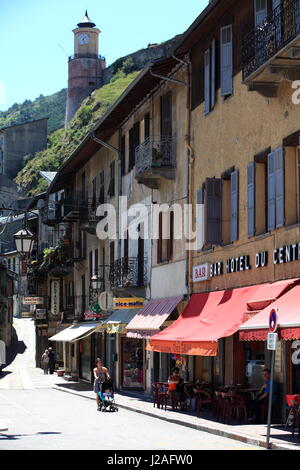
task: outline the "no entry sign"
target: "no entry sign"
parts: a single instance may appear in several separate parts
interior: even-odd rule
[[[275,333],[277,329],[278,323],[278,311],[276,308],[272,308],[270,312],[269,319],[269,329],[270,333]]]

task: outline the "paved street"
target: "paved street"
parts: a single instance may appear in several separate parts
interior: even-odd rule
[[[168,450],[184,449],[188,450],[203,449],[222,449],[226,450],[251,449],[257,448],[236,441],[164,421],[120,408],[118,413],[100,413],[96,411],[95,402],[86,398],[60,392],[51,388],[55,384],[65,382],[62,378],[52,375],[44,376],[43,372],[34,366],[35,345],[34,340],[34,326],[32,321],[27,319],[16,319],[15,324],[18,335],[18,353],[11,364],[4,369],[4,377],[0,379],[0,421],[7,425],[8,431],[0,433],[0,450],[22,450],[105,449],[110,450],[141,449]]]

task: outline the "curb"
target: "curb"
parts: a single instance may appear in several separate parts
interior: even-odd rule
[[[266,444],[265,440],[246,435],[247,434],[238,434],[234,432],[215,428],[208,425],[199,424],[195,424],[182,421],[175,418],[171,418],[167,416],[160,416],[145,410],[136,409],[133,406],[122,404],[117,403],[118,407],[159,419],[172,423],[183,426],[206,432],[212,434],[228,438],[251,445],[264,448],[266,451]],[[85,395],[81,393],[70,390],[66,390],[61,388],[57,386],[52,386],[53,389],[79,396],[90,400],[94,400],[94,398]],[[298,450],[291,445],[286,445],[278,443],[272,443],[271,441],[272,450]]]

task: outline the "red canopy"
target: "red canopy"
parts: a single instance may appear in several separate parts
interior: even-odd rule
[[[280,336],[280,338],[288,340],[299,339],[300,337],[300,306],[299,302],[300,296],[300,284],[296,285],[272,304],[272,308],[278,308],[278,325]],[[253,340],[266,340],[269,327],[269,323],[270,307],[264,309],[258,314],[240,326],[240,340],[250,341]]]
[[[282,281],[271,284],[265,284],[246,287],[230,290],[196,294],[192,295],[191,299],[185,309],[177,320],[169,327],[151,337],[149,344],[146,349],[153,351],[191,355],[216,356],[217,352],[218,340],[232,335],[238,331],[239,327],[245,320],[245,313],[251,314],[251,308],[259,306],[261,308],[266,307],[295,284],[295,280],[289,280],[287,281]]]

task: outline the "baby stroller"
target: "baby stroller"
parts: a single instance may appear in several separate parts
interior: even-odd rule
[[[108,411],[113,412],[118,411],[118,408],[115,402],[114,393],[113,387],[111,381],[104,381],[102,385],[99,392],[98,393],[100,400],[100,411],[105,412],[103,411]]]

